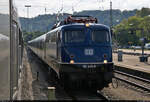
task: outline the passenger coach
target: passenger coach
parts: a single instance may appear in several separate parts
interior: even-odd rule
[[[14,5],[14,0],[0,0],[0,100],[16,100],[18,94],[17,94],[19,90],[19,81],[21,73],[22,66],[23,48],[23,39],[21,27],[16,7]]]

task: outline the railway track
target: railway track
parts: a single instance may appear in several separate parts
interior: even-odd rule
[[[80,91],[82,90],[79,91],[67,91],[67,93],[72,99],[73,100],[78,100],[76,101],[83,100],[88,100],[86,101],[91,100],[105,100],[105,101],[109,100],[98,91],[99,92],[95,93],[85,90]]]
[[[86,88],[82,89],[83,88],[79,89],[74,90],[76,89],[67,89],[61,86],[59,82],[58,82],[57,86],[56,84],[57,88],[55,88],[61,90],[58,92],[62,91],[60,92],[65,94],[62,95],[64,95],[68,98],[65,99],[72,100],[76,100],[74,101],[83,100],[88,100],[86,101],[91,100],[103,100],[107,101],[108,100],[107,97],[106,97],[99,91],[95,92],[97,91],[92,91],[89,89],[84,89]],[[65,100],[61,98],[60,100]]]
[[[119,80],[134,86],[139,88],[145,91],[146,91],[150,92],[150,88],[143,85],[139,83],[135,82],[132,81],[118,76],[114,76],[115,79]],[[117,70],[113,71],[117,74],[128,77],[134,79],[138,81],[141,81],[145,83],[150,84],[150,80],[149,80],[139,77],[132,75],[119,71],[115,71]]]
[[[64,90],[64,88],[59,85],[56,86],[55,95],[55,99],[58,100],[69,100],[78,101],[82,100],[80,101],[84,100],[82,101],[86,100],[84,101],[99,100],[103,100],[107,101],[108,100],[107,97],[105,97],[99,90],[96,94],[96,92],[92,92],[87,90]],[[49,100],[51,100],[50,98]]]

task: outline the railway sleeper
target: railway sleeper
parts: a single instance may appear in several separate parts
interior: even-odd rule
[[[88,90],[86,89],[91,90],[97,91],[95,90],[99,89],[103,89],[104,86],[102,78],[101,80],[100,80],[93,78],[94,79],[89,79],[87,76],[86,80],[81,74],[80,78],[78,77],[77,79],[75,75],[74,77],[73,74],[60,73],[60,79],[61,81],[60,82],[63,87],[67,90],[71,90],[69,89],[74,90]],[[79,76],[78,74],[77,76]]]

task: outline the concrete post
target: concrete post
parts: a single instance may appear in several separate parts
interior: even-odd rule
[[[48,100],[56,100],[55,93],[55,87],[48,87]]]

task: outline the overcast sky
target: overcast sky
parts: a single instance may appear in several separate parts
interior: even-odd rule
[[[74,11],[91,10],[104,10],[109,9],[110,4],[110,0],[15,0],[15,3],[18,9],[19,15],[19,16],[26,17],[27,17],[27,8],[25,8],[25,5],[29,5],[33,6],[29,9],[29,16],[32,17],[39,15],[52,13],[56,13],[62,9],[60,8],[63,8],[62,12],[74,13],[72,12]],[[137,9],[141,9],[143,7],[149,7],[150,9],[150,0],[112,0],[113,5],[113,9],[130,10]],[[45,9],[46,7],[46,11],[45,13]]]

